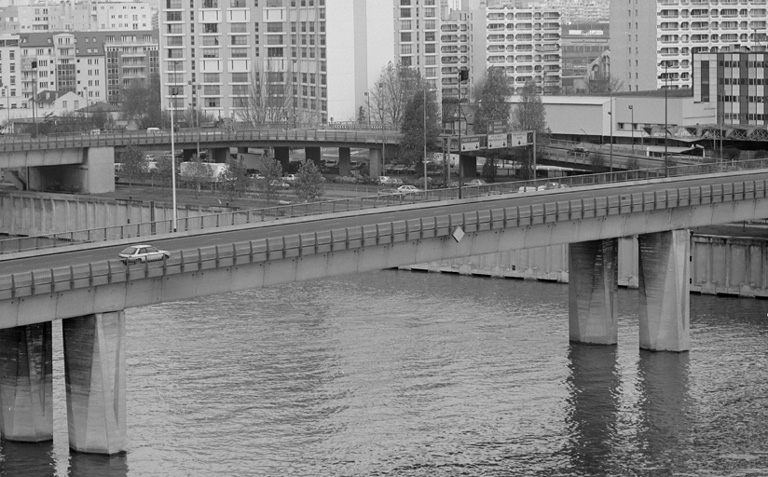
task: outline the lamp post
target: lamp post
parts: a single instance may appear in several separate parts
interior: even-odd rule
[[[459,178],[459,199],[462,199],[464,171],[461,163],[462,142],[461,136],[462,132],[462,115],[463,111],[461,97],[462,82],[468,82],[469,69],[463,66],[459,71],[458,80],[458,118],[459,116],[458,125],[459,130],[458,139],[458,156]]]
[[[668,61],[664,60],[664,106],[664,136],[665,134],[664,143],[664,162],[665,176],[669,177],[669,169],[668,146],[668,83]]]
[[[171,160],[172,182],[172,231],[177,232],[177,214],[176,191],[175,153],[174,109],[175,105],[176,88],[174,85],[172,91],[170,105],[170,112],[171,130],[170,134],[171,142]],[[176,83],[176,64],[174,61],[173,66],[173,82]]]
[[[191,80],[187,82],[192,88],[192,98],[193,100],[192,105],[195,110],[195,126],[197,134],[197,155],[199,161],[200,155],[200,136],[199,109],[199,92],[200,86],[194,83]]]
[[[367,107],[368,113],[367,111],[368,123],[368,128],[371,129],[371,125],[370,108],[370,97],[369,92],[366,91],[364,94],[366,97],[367,103]]]
[[[37,137],[39,132],[38,125],[36,119],[36,106],[37,84],[37,71],[38,63],[35,59],[31,63],[31,68],[34,73],[33,76],[33,98],[32,96],[33,121],[35,128],[35,137]]]
[[[422,160],[423,164],[424,180],[425,200],[426,198],[426,192],[428,189],[427,164],[427,99],[427,90],[425,84],[423,92],[423,158]]]
[[[10,132],[11,128],[10,113],[10,91],[8,87],[9,86],[2,86],[3,95],[6,99],[7,119],[6,129],[6,133]]]
[[[631,134],[632,138],[631,145],[632,155],[633,157],[635,153],[634,132],[635,129],[634,124],[634,114],[633,105],[629,105],[628,108],[630,110],[631,114]]]
[[[613,103],[612,88],[610,91],[610,109],[609,113],[610,123],[610,131],[609,154],[609,170],[612,175],[613,169],[613,124],[614,120],[613,115]]]

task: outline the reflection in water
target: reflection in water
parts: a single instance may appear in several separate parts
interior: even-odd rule
[[[32,443],[9,441],[4,439],[0,441],[0,476],[16,476],[21,475],[25,476],[46,477],[55,475],[53,449],[53,441],[49,441],[40,443]]]
[[[680,450],[685,448],[684,444],[691,436],[690,424],[692,417],[688,410],[689,398],[689,353],[654,352],[640,349],[637,380],[641,400],[639,404],[638,447],[645,453],[656,461],[675,470],[678,462],[682,468],[687,456]]]
[[[617,346],[597,346],[571,343],[569,350],[569,366],[570,374],[567,379],[569,394],[567,402],[567,421],[569,436],[566,452],[570,459],[569,470],[586,475],[605,475],[609,473],[606,466],[611,462],[608,458],[615,444],[618,408],[619,408],[618,396],[620,385],[620,377],[617,368]]]
[[[127,455],[123,453],[110,456],[90,454],[86,454],[72,451],[70,455],[70,475],[78,477],[126,477],[128,473]]]

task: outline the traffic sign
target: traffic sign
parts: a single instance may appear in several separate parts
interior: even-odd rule
[[[468,137],[461,139],[461,152],[470,151],[475,151],[480,149],[480,141],[479,137],[473,136]]]
[[[500,134],[488,134],[487,139],[487,149],[507,148],[507,133],[502,133]]]
[[[509,139],[508,143],[510,147],[525,146],[529,145],[533,143],[533,131],[518,131],[509,133]]]

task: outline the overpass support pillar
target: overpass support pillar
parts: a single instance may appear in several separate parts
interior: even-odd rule
[[[640,296],[639,327],[639,340],[640,348],[655,351],[669,351],[680,352],[689,350],[690,331],[689,282],[690,260],[690,234],[688,230],[673,230],[673,231],[639,235],[639,284]]]
[[[339,175],[344,176],[349,175],[350,169],[351,156],[351,152],[349,147],[339,147],[339,161],[338,165],[339,169]]]
[[[34,442],[48,441],[53,439],[52,399],[52,372],[51,321],[0,330],[0,403],[2,407],[0,414],[0,433],[4,439],[13,441]]]
[[[618,332],[616,308],[616,295],[618,287],[618,241],[614,239],[601,240],[575,243],[569,245],[569,333],[570,341],[590,344],[615,345],[618,341]]]
[[[228,147],[226,148],[210,148],[209,151],[211,157],[209,158],[210,162],[221,163],[227,163],[230,157],[230,152]]]
[[[369,176],[372,178],[376,178],[379,176],[383,175],[383,171],[382,164],[383,160],[382,151],[379,149],[371,148],[368,153],[369,163]]]
[[[477,159],[475,156],[461,155],[460,153],[459,160],[459,173],[462,178],[470,180],[477,177]]]
[[[311,160],[319,169],[322,165],[322,155],[320,147],[305,147],[305,154],[306,160]]]
[[[127,438],[126,429],[126,392],[125,317],[124,310],[83,316],[63,320],[64,351],[69,438],[70,448],[80,452],[110,455],[125,451]]]
[[[290,149],[287,147],[275,147],[274,150],[275,154],[275,158],[281,165],[284,172],[288,171],[290,163]]]

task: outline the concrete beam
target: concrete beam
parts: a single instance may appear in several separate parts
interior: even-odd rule
[[[81,452],[112,455],[126,450],[126,370],[125,347],[125,311],[115,311],[72,318],[63,321],[64,353],[66,378],[69,443],[71,449]]]
[[[575,243],[569,245],[569,331],[570,341],[593,344],[613,345],[618,342],[618,329],[616,309],[616,294],[618,290],[618,239],[603,240]]]
[[[53,439],[52,399],[52,367],[51,322],[0,330],[0,402],[2,409],[0,413],[0,435],[8,440],[30,442],[48,441]]]
[[[674,231],[639,235],[640,308],[639,312],[640,326],[640,348],[655,351],[688,351],[690,347],[690,308],[689,304],[690,235],[689,230],[672,230]]]
[[[384,174],[383,173],[384,170],[383,165],[383,157],[381,149],[371,148],[368,150],[369,166],[369,175],[372,179]]]

